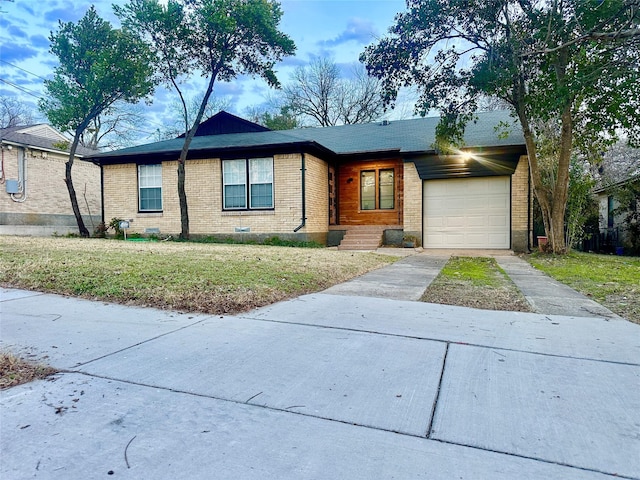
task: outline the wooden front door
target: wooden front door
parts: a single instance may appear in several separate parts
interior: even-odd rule
[[[389,159],[376,161],[350,162],[339,165],[337,178],[338,182],[338,201],[339,225],[401,225],[403,208],[403,163],[401,159]]]

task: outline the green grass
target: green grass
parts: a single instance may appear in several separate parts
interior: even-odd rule
[[[496,286],[500,284],[500,270],[494,258],[480,257],[454,257],[450,259],[441,272],[442,275],[451,279],[469,282],[473,285],[478,286]]]
[[[530,305],[493,258],[481,257],[460,257],[452,256],[436,278],[430,285],[421,299],[426,302],[446,304],[485,309],[516,311],[531,311]]]
[[[640,323],[640,258],[620,256],[593,254],[575,252],[563,256],[539,254],[534,254],[529,257],[529,262],[534,266],[559,281],[594,299],[614,312],[636,323]]]
[[[99,239],[0,237],[0,283],[6,287],[15,287],[137,305],[221,314],[246,310],[303,294],[318,291],[394,261],[392,257],[370,253],[339,252],[335,250],[248,245],[203,244],[164,242],[129,242]]]

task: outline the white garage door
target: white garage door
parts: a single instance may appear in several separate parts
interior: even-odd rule
[[[424,235],[423,242],[425,248],[467,248],[506,249],[510,248],[510,176],[460,179],[426,180],[423,187],[424,217]]]

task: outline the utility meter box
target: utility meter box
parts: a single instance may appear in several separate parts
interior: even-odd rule
[[[18,180],[12,179],[7,179],[5,183],[6,187],[6,193],[9,194],[16,194],[20,193]]]

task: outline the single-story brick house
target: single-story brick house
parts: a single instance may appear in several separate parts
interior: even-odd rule
[[[203,123],[191,145],[186,166],[186,184],[191,234],[262,239],[272,236],[289,239],[312,240],[332,245],[368,246],[356,235],[364,230],[375,231],[375,243],[400,244],[404,236],[414,236],[425,248],[460,248],[529,250],[531,228],[531,195],[526,151],[520,128],[504,129],[504,122],[515,123],[506,111],[482,113],[466,128],[464,152],[456,155],[439,155],[433,148],[438,117],[330,127],[271,131],[223,112]],[[177,187],[177,162],[183,139],[172,139],[97,155],[89,158],[102,168],[103,216],[106,222],[115,217],[132,220],[131,232],[175,234],[181,231]]]
[[[78,233],[77,223],[73,213],[65,180],[65,171],[68,155],[67,146],[70,140],[48,124],[34,124],[36,125],[17,126],[0,129],[1,158],[0,171],[0,235],[45,235]],[[77,192],[79,205],[84,221],[90,230],[92,225],[97,226],[101,220],[101,194],[100,169],[92,163],[80,160],[88,154],[96,154],[94,150],[78,147],[72,173],[75,188]]]

